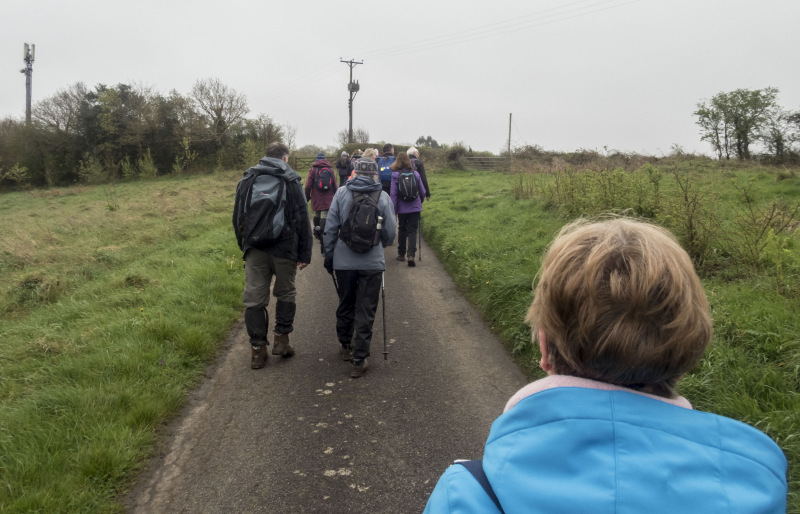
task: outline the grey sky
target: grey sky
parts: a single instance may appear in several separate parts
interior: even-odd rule
[[[354,102],[354,126],[368,129],[371,139],[410,144],[421,135],[430,135],[442,143],[462,142],[480,150],[501,151],[508,137],[508,115],[513,112],[512,145],[537,144],[552,150],[610,149],[660,155],[677,143],[688,151],[710,152],[700,140],[692,114],[697,102],[724,90],[778,87],[780,105],[789,110],[800,110],[800,38],[797,34],[800,6],[799,0],[574,0],[420,1],[389,2],[312,0],[278,1],[139,0],[131,3],[112,0],[3,0],[0,4],[0,117],[24,117],[23,42],[37,44],[32,84],[34,103],[76,82],[94,84],[143,83],[165,93],[172,89],[187,95],[196,79],[215,77],[247,96],[252,118],[261,113],[297,128],[297,144],[333,145],[338,131],[346,128],[349,68],[338,59],[365,61],[353,70],[362,87]]]

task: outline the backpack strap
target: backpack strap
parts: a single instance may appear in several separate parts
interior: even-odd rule
[[[460,461],[455,463],[464,467],[472,474],[501,513],[505,513],[500,503],[489,482],[482,465],[482,460],[478,460]]]

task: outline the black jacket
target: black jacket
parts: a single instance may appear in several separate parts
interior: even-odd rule
[[[422,182],[424,186],[426,193],[426,198],[430,198],[431,194],[429,185],[428,185],[423,162],[415,157],[411,157],[411,162],[415,169],[419,174]]]
[[[341,157],[336,163],[336,167],[340,176],[340,177],[345,176],[349,176],[352,171],[353,171],[354,167],[350,159],[344,159]]]
[[[242,180],[252,174],[264,174],[283,177],[287,184],[287,206],[288,210],[287,221],[293,228],[290,235],[279,241],[272,246],[263,250],[271,255],[304,263],[310,263],[311,259],[312,235],[305,196],[301,183],[301,177],[294,171],[283,160],[269,157],[265,157],[260,160],[259,164],[247,170]],[[238,185],[233,214],[233,223],[237,241],[245,256],[249,247],[243,244],[242,237],[237,221],[239,210]]]

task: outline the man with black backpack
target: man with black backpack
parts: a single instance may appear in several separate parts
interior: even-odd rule
[[[385,269],[384,247],[391,245],[395,238],[396,226],[395,215],[389,195],[382,191],[376,163],[369,159],[360,159],[356,164],[354,171],[355,176],[336,192],[330,207],[324,239],[326,270],[334,276],[340,302],[336,312],[337,320],[336,330],[342,359],[351,362],[351,378],[359,378],[367,371],[373,325],[380,295],[383,273]]]
[[[247,170],[237,186],[233,216],[234,231],[245,262],[245,285],[243,300],[245,307],[245,323],[251,347],[251,369],[262,369],[267,361],[268,307],[272,277],[276,277],[272,292],[276,299],[273,354],[291,358],[295,352],[289,342],[289,335],[292,331],[296,308],[295,273],[310,264],[312,240],[309,218],[300,178],[288,165],[289,148],[281,143],[272,143],[267,148],[265,157],[255,166]]]
[[[335,176],[332,165],[326,159],[324,154],[320,152],[316,157],[316,160],[310,169],[305,185],[305,193],[306,201],[311,201],[311,208],[314,212],[313,223],[314,236],[320,241],[321,250],[324,255],[324,249],[322,245],[324,231],[329,208],[337,187]]]

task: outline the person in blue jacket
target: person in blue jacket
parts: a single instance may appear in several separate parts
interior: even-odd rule
[[[713,335],[708,301],[690,259],[668,231],[642,222],[620,218],[596,222],[581,220],[565,227],[552,243],[543,260],[533,302],[526,318],[541,352],[540,366],[548,376],[525,386],[509,400],[502,415],[493,423],[481,463],[472,471],[457,462],[444,472],[427,502],[426,513],[557,512],[630,513],[785,513],[787,492],[787,462],[780,448],[767,436],[751,426],[720,416],[694,410],[688,400],[676,394],[676,383],[699,362]]]

